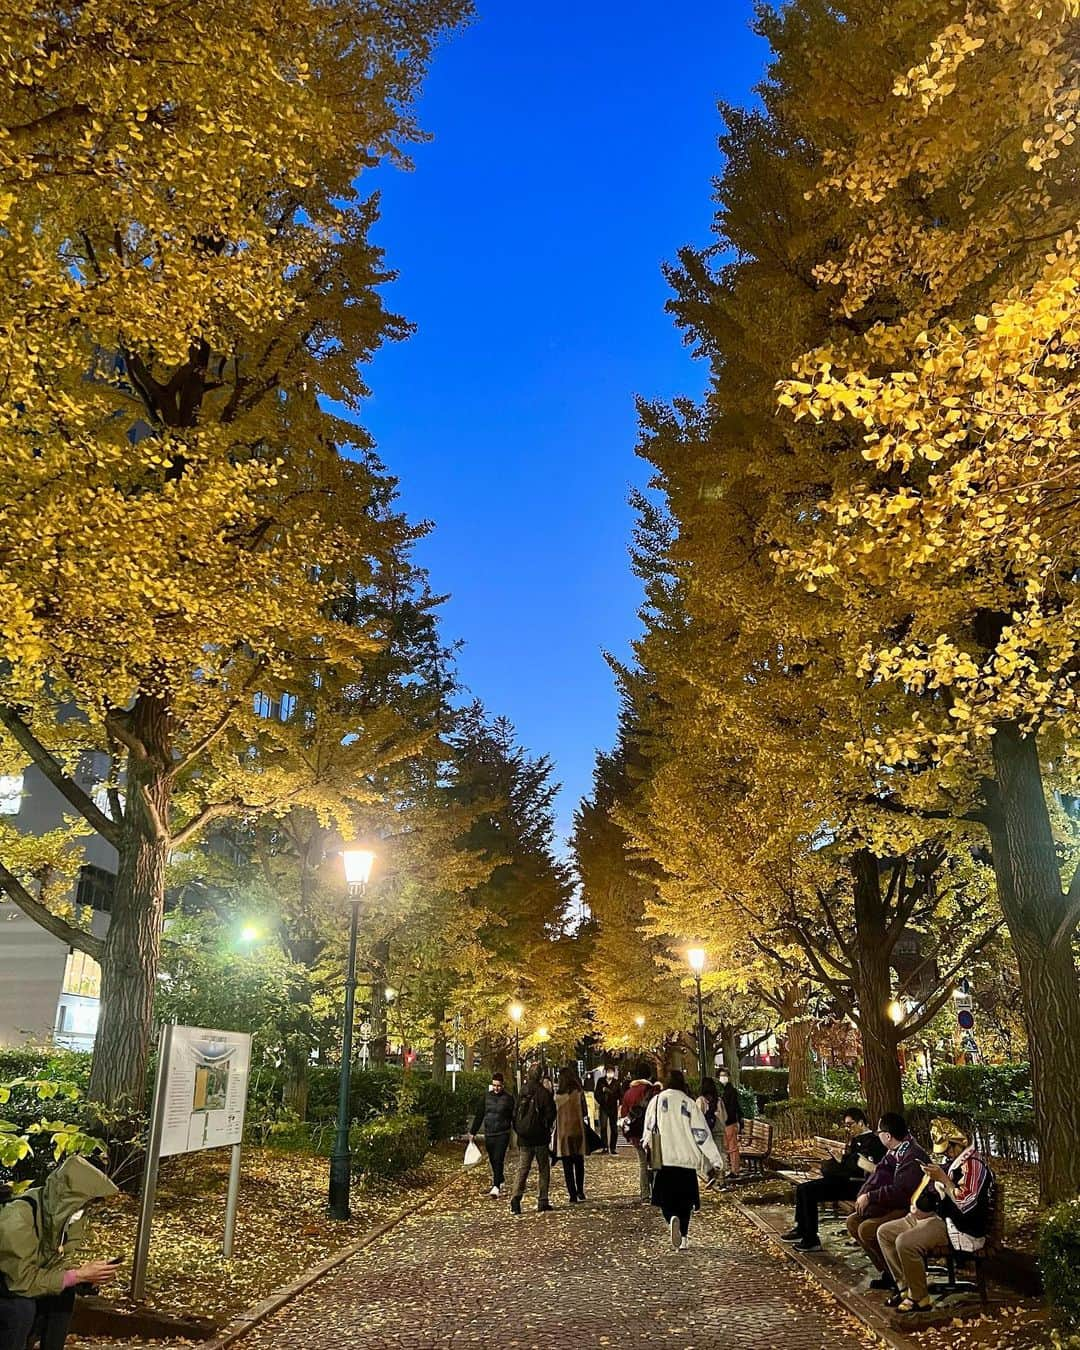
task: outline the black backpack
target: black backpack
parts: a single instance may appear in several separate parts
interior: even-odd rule
[[[543,1122],[534,1091],[525,1091],[518,1099],[514,1114],[514,1128],[519,1137],[527,1141],[534,1140],[544,1132]]]
[[[648,1106],[653,1094],[649,1094],[636,1103],[630,1110],[624,1132],[626,1138],[630,1141],[640,1142],[643,1138],[646,1114]]]

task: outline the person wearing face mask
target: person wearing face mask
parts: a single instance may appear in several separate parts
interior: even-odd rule
[[[599,1132],[602,1144],[602,1150],[615,1156],[617,1149],[619,1111],[621,1095],[615,1068],[610,1064],[605,1067],[603,1075],[596,1081],[593,1094],[597,1105]]]
[[[994,1204],[995,1179],[993,1173],[971,1143],[965,1131],[946,1118],[937,1118],[930,1123],[933,1152],[945,1165],[934,1162],[921,1164],[924,1179],[913,1196],[909,1214],[879,1227],[877,1240],[898,1288],[886,1302],[903,1313],[917,1313],[933,1306],[927,1288],[926,1255],[949,1244],[959,1251],[981,1251],[989,1233]]]
[[[718,1122],[723,1122],[724,1148],[728,1162],[728,1169],[725,1175],[728,1180],[737,1179],[741,1171],[741,1156],[739,1146],[739,1132],[744,1120],[740,1099],[736,1088],[731,1080],[730,1071],[725,1065],[718,1070],[717,1080],[719,1091],[717,1114]]]
[[[63,1350],[78,1285],[101,1286],[110,1283],[117,1274],[117,1262],[97,1260],[78,1265],[78,1258],[87,1240],[86,1209],[119,1193],[106,1175],[83,1158],[73,1155],[60,1164],[40,1187],[30,1188],[0,1208],[0,1350],[24,1350],[32,1331],[39,1338],[40,1350]]]
[[[505,1160],[510,1141],[515,1105],[514,1096],[505,1089],[504,1076],[496,1071],[492,1076],[489,1088],[474,1117],[469,1135],[470,1142],[482,1130],[492,1176],[492,1186],[488,1194],[494,1198],[499,1198],[505,1180],[504,1173]]]

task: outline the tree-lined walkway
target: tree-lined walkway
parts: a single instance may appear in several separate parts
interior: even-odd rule
[[[554,1213],[535,1214],[535,1189],[526,1197],[526,1214],[513,1220],[506,1202],[484,1197],[479,1174],[465,1177],[430,1208],[414,1216],[316,1284],[240,1341],[240,1350],[290,1350],[315,1343],[328,1350],[364,1345],[369,1350],[400,1350],[440,1345],[557,1350],[589,1350],[593,1347],[683,1346],[701,1350],[855,1350],[873,1342],[838,1305],[771,1251],[740,1217],[709,1197],[693,1228],[691,1251],[678,1256],[669,1249],[658,1213],[629,1199],[636,1187],[636,1164],[629,1158],[603,1158],[588,1164],[586,1205],[571,1209],[553,1185]]]

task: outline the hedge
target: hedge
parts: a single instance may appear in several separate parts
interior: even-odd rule
[[[763,1100],[778,1100],[788,1097],[789,1070],[785,1068],[760,1066],[740,1069],[740,1085],[749,1089]]]
[[[396,1177],[413,1170],[422,1162],[429,1145],[428,1122],[421,1115],[398,1115],[384,1117],[353,1128],[350,1134],[350,1147],[354,1169],[368,1176],[386,1179]]]
[[[971,1108],[1008,1107],[1016,1108],[1030,1105],[1032,1088],[1030,1064],[1024,1063],[1005,1064],[942,1065],[933,1072],[932,1089],[935,1098],[962,1104]]]
[[[1052,1210],[1042,1230],[1040,1241],[1040,1262],[1047,1296],[1059,1325],[1065,1331],[1080,1332],[1080,1198],[1062,1204]]]
[[[936,1117],[948,1117],[970,1133],[982,1153],[1011,1161],[1030,1162],[1035,1160],[1037,1149],[1033,1116],[1030,1108],[1020,1107],[974,1111],[955,1101],[931,1101],[907,1104],[904,1115],[914,1136],[925,1144],[929,1141],[931,1121]],[[768,1103],[764,1114],[773,1121],[781,1139],[795,1139],[834,1134],[841,1117],[842,1108],[825,1100],[815,1098]]]

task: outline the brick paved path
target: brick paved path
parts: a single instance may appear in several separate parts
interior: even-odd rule
[[[553,1172],[554,1213],[535,1214],[535,1172],[521,1219],[510,1216],[507,1203],[486,1198],[478,1168],[455,1184],[436,1204],[405,1222],[327,1276],[241,1340],[236,1350],[289,1350],[310,1346],[328,1350],[409,1350],[442,1345],[503,1350],[592,1350],[596,1347],[710,1350],[855,1350],[873,1343],[851,1318],[719,1200],[707,1196],[702,1214],[695,1217],[689,1253],[672,1253],[659,1212],[626,1198],[636,1190],[637,1172],[633,1158],[604,1158],[588,1162],[585,1204],[571,1209]]]

